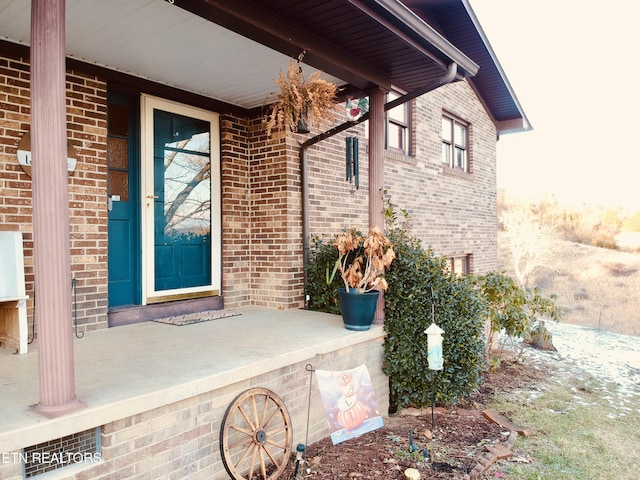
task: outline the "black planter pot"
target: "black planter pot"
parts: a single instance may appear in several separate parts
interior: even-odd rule
[[[379,291],[374,291],[363,293],[356,293],[348,292],[342,288],[338,290],[342,317],[346,329],[360,331],[369,330],[374,319],[377,301],[379,296]]]

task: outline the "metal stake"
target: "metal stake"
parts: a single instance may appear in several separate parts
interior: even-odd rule
[[[431,375],[432,395],[432,434],[435,434],[435,419],[434,415],[435,395],[434,374],[434,370],[431,370]]]

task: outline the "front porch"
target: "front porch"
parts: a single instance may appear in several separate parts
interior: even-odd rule
[[[382,416],[388,413],[388,381],[381,371],[384,333],[381,324],[366,332],[354,332],[344,329],[340,316],[302,310],[282,310],[247,307],[233,310],[240,315],[184,326],[178,326],[149,322],[89,332],[82,338],[74,340],[76,394],[79,400],[86,403],[86,408],[55,419],[48,419],[30,411],[28,407],[39,401],[37,345],[31,345],[27,355],[16,355],[0,349],[0,386],[0,478],[15,480],[25,478],[19,455],[24,448],[99,427],[98,447],[101,451],[101,462],[76,463],[48,474],[47,478],[83,479],[130,478],[229,478],[221,462],[219,447],[219,427],[227,407],[238,394],[252,387],[268,387],[281,397],[291,416],[294,444],[306,442],[310,376],[304,367],[310,363],[315,369],[341,370],[367,364]],[[314,377],[312,384],[308,439],[309,444],[329,434]]]

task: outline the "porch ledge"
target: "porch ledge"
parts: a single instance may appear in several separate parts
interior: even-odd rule
[[[148,322],[91,332],[74,341],[77,398],[87,403],[87,408],[56,419],[47,419],[28,412],[28,406],[38,402],[37,347],[25,355],[2,355],[2,369],[0,376],[3,393],[0,403],[0,452],[8,452],[102,425],[192,397],[333,351],[373,340],[382,341],[385,335],[382,325],[373,325],[370,331],[358,332],[346,330],[339,316],[303,310],[280,310],[248,307],[233,310],[241,315],[180,327],[152,322]]]

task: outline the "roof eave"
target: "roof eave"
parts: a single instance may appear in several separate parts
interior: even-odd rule
[[[498,135],[504,134],[519,133],[529,131],[533,129],[532,127],[525,118],[514,118],[516,119],[503,120],[495,122]]]
[[[373,84],[389,89],[392,84],[391,78],[386,74],[367,65],[345,52],[334,49],[321,39],[270,13],[248,0],[177,0],[175,5],[291,57],[295,58],[303,51],[305,52],[304,63],[329,73],[363,90]],[[255,13],[259,8],[259,14]]]
[[[406,38],[412,40],[416,46],[431,53],[430,57],[441,64],[445,70],[452,61],[458,65],[458,71],[461,77],[471,77],[477,74],[480,67],[466,55],[447,40],[415,13],[398,0],[372,0],[377,8],[375,9],[370,6],[370,2],[365,2],[361,0],[349,0],[350,3],[391,30],[395,27],[391,19],[396,23],[401,25],[404,32],[411,36]],[[384,12],[384,15],[379,15],[378,12]]]
[[[495,66],[497,71],[521,117],[517,119],[511,119],[496,121],[496,125],[498,129],[498,133],[514,133],[532,130],[532,126],[527,117],[492,47],[479,21],[470,5],[468,0],[461,0],[461,1],[480,37]],[[515,125],[518,121],[521,125]]]

